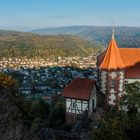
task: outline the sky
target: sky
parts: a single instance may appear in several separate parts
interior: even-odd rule
[[[118,26],[140,26],[140,0],[0,0],[0,29],[5,29],[25,31],[29,31],[34,29],[45,28],[56,27],[69,26],[80,25],[103,26],[113,26],[111,25]]]

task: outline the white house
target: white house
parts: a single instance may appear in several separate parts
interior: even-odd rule
[[[74,80],[68,85],[64,88],[63,97],[65,97],[66,103],[66,116],[67,122],[71,122],[69,123],[75,122],[75,121],[79,116],[80,115],[86,110],[89,110],[87,111],[92,112],[96,107],[97,102],[96,95],[97,91],[95,82],[96,81],[85,78],[77,78]]]

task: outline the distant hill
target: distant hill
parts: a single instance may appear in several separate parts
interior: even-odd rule
[[[69,27],[63,27],[51,28],[41,29],[30,31],[33,33],[39,34],[42,35],[56,35],[65,34],[76,35],[85,39],[87,39],[91,41],[97,41],[95,42],[99,43],[104,46],[108,46],[107,45],[111,36],[112,28],[113,27],[106,27],[88,26],[71,26]],[[118,46],[121,47],[133,47],[135,48],[140,47],[140,27],[115,27],[115,37],[118,43]]]
[[[92,53],[90,52],[94,52],[93,53],[97,52],[97,48],[100,48],[100,46],[95,43],[82,39],[79,37],[71,35],[38,35],[31,33],[20,32],[10,31],[6,31],[0,30],[0,58],[3,57],[41,57],[45,58],[55,56],[86,56]]]

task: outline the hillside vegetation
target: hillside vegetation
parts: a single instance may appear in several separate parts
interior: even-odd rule
[[[97,48],[100,48],[100,46],[95,43],[91,43],[90,41],[84,40],[76,36],[68,35],[43,35],[37,35],[30,33],[26,33],[10,31],[0,31],[0,58],[3,57],[43,57],[43,58],[55,56],[65,56],[63,57],[72,56],[84,56],[88,55],[92,53],[96,53],[97,52]]]
[[[108,27],[90,26],[70,26],[66,27],[62,27],[52,28],[41,29],[30,31],[37,34],[46,35],[54,35],[65,34],[76,35],[83,38],[87,39],[91,41],[95,41],[100,44],[106,47],[107,46],[109,41],[111,37],[112,29],[112,27]],[[119,27],[115,27],[115,37],[117,41],[119,47],[140,48],[140,27],[125,27],[117,26]]]

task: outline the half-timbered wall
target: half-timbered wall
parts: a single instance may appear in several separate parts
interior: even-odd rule
[[[97,96],[96,98],[97,94],[96,95],[97,91],[95,85],[94,88],[93,88],[91,96],[89,102],[89,112],[92,112],[94,108],[95,110],[97,103]],[[93,105],[93,103],[94,103],[94,104]]]
[[[88,110],[88,101],[81,100],[71,99],[66,99],[66,112],[70,113],[79,114],[83,113],[83,111]]]
[[[66,113],[81,114],[86,110],[92,111],[96,106],[96,93],[97,91],[95,86],[94,86],[92,91],[91,92],[91,96],[89,100],[85,100],[75,99],[66,98]],[[94,102],[94,106],[93,104]]]

